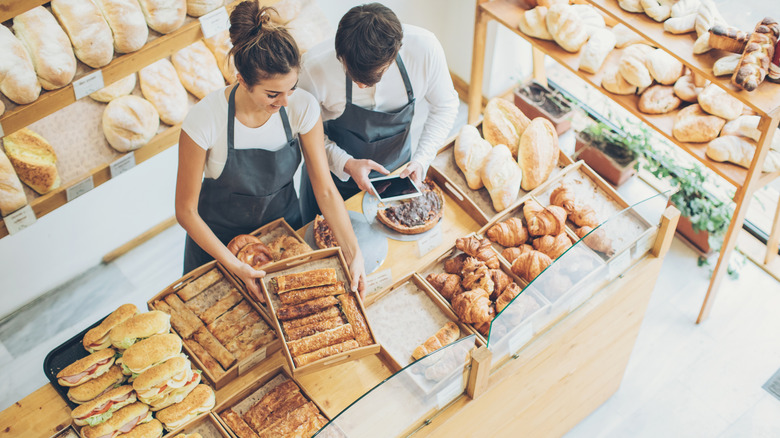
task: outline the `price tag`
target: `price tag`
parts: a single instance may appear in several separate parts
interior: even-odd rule
[[[30,205],[26,205],[15,212],[4,217],[4,221],[9,234],[14,234],[30,226],[35,223],[37,219],[33,210]]]
[[[104,88],[104,82],[102,74],[102,70],[97,70],[73,82],[73,88],[76,100],[80,99],[103,88]]]
[[[115,178],[121,174],[135,167],[136,163],[134,153],[131,152],[121,157],[110,164],[110,170],[111,178]]]
[[[81,196],[94,188],[94,183],[93,178],[90,174],[90,176],[81,181],[66,189],[66,197],[68,203],[75,199]]]
[[[509,346],[509,354],[514,354],[517,352],[530,341],[534,333],[533,328],[533,324],[529,322],[519,328],[511,337],[508,342]]]
[[[240,376],[254,367],[260,362],[264,360],[267,356],[267,352],[265,347],[253,353],[248,359],[238,363],[238,375]]]
[[[442,244],[443,240],[442,230],[441,226],[438,225],[431,230],[423,237],[417,241],[418,253],[418,257],[421,258]]]
[[[229,16],[225,7],[221,7],[203,16],[199,17],[201,28],[204,38],[209,38],[225,30],[229,29],[230,25]]]
[[[378,292],[382,290],[392,283],[392,274],[390,269],[386,269],[367,276],[366,283],[366,295],[369,295]]]
[[[615,278],[627,270],[630,265],[631,260],[630,255],[630,251],[623,251],[622,253],[613,257],[608,266],[609,275],[609,279],[613,279]]]
[[[436,395],[437,405],[437,409],[442,409],[461,394],[463,393],[464,389],[462,386],[462,380],[457,379],[439,391]]]

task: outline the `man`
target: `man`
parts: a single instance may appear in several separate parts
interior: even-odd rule
[[[377,2],[351,8],[340,20],[334,42],[329,40],[314,47],[304,55],[299,86],[313,94],[321,106],[325,129],[328,160],[337,187],[345,200],[362,190],[371,192],[369,178],[392,172],[408,163],[401,175],[420,183],[437,151],[443,144],[457,116],[459,101],[451,80],[441,44],[430,31],[410,25],[402,25],[393,11]],[[305,171],[301,188],[301,204],[304,223],[312,220],[319,211]]]

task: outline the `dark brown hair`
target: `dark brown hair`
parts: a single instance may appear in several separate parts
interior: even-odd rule
[[[345,65],[347,73],[353,81],[370,86],[376,84],[381,78],[382,73],[381,69],[395,59],[401,47],[403,36],[402,25],[393,11],[384,5],[377,3],[370,3],[351,8],[343,17],[339,23],[335,39],[335,47],[337,56]]]
[[[250,88],[260,81],[281,74],[286,74],[300,66],[300,56],[297,44],[285,27],[271,21],[271,13],[276,14],[276,9],[269,7],[260,7],[256,0],[248,0],[238,4],[230,14],[230,36],[233,47],[230,52],[234,57],[235,67]]]

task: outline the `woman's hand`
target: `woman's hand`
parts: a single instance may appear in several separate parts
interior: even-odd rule
[[[358,251],[349,263],[349,267],[352,278],[351,279],[351,290],[354,292],[359,292],[361,299],[365,299],[366,277],[364,259],[361,252],[358,249]]]
[[[410,161],[404,170],[398,175],[402,178],[408,178],[412,179],[415,184],[420,187],[425,176],[422,165],[415,161]]]
[[[241,263],[234,272],[242,281],[245,285],[249,293],[260,303],[265,303],[265,300],[261,292],[260,284],[257,280],[264,277],[266,275],[265,271],[257,270],[245,263]]]

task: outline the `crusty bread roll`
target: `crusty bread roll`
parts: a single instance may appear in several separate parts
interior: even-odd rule
[[[18,104],[26,104],[35,101],[40,94],[41,86],[29,55],[22,44],[6,26],[0,26],[0,91],[11,100]]]
[[[674,93],[673,86],[653,85],[643,92],[638,103],[638,109],[642,112],[648,114],[661,114],[666,113],[678,108],[682,101]]]
[[[21,41],[30,56],[37,75],[43,88],[49,90],[57,89],[66,86],[72,81],[76,71],[76,61],[70,41],[51,13],[41,5],[16,16],[13,20],[13,28],[17,38]]]
[[[494,209],[499,212],[502,211],[511,205],[517,200],[523,177],[523,173],[518,163],[512,158],[511,153],[505,145],[497,145],[490,150],[485,160],[484,165],[481,170],[481,178],[491,197]]]
[[[653,79],[663,85],[672,85],[684,74],[684,65],[678,60],[663,49],[656,49],[647,55],[646,60],[646,66]]]
[[[618,3],[621,8],[629,12],[637,13],[641,13],[644,11],[640,0],[618,0]]]
[[[494,146],[501,144],[506,145],[509,149],[513,156],[517,157],[517,151],[521,135],[530,123],[530,119],[523,114],[521,110],[512,103],[504,99],[498,98],[494,98],[487,102],[484,112],[484,116],[482,128],[484,138]]]
[[[695,30],[695,25],[696,15],[697,14],[693,13],[685,16],[676,17],[667,19],[664,23],[664,30],[670,33],[677,34],[682,34],[692,32]]]
[[[22,184],[8,157],[0,149],[0,214],[6,216],[17,210],[27,204],[27,201]]]
[[[113,58],[113,37],[109,26],[99,9],[92,1],[78,0],[51,0],[51,7],[54,14],[66,32],[73,46],[76,57],[87,65],[93,68],[99,68],[108,64]]]
[[[554,127],[550,121],[545,118],[539,117],[531,121],[521,138],[518,151],[518,163],[522,171],[522,189],[529,192],[545,182],[557,164],[559,155],[558,137]]]
[[[166,57],[138,71],[141,90],[145,98],[154,105],[162,122],[171,125],[182,123],[188,111],[188,99],[187,92],[179,80],[175,68]]]
[[[707,52],[712,49],[710,42],[710,33],[705,33],[697,38],[694,44],[693,49],[693,54],[702,54]]]
[[[672,6],[671,15],[674,18],[687,16],[693,14],[697,14],[700,4],[700,0],[679,0]]]
[[[698,101],[698,95],[702,89],[701,87],[696,87],[693,80],[693,76],[689,73],[682,76],[676,81],[673,88],[675,95],[685,102],[693,103]]]
[[[205,44],[213,54],[217,62],[217,64],[223,76],[228,83],[231,84],[235,83],[237,71],[234,64],[234,59],[230,52],[233,46],[229,35],[229,31],[225,30],[209,38],[204,39]]]
[[[700,0],[700,4],[697,10],[697,15],[695,23],[695,30],[699,37],[709,33],[708,31],[713,27],[717,25],[725,25],[726,21],[717,8],[713,0]]]
[[[199,99],[201,99],[213,91],[225,86],[225,81],[218,67],[214,56],[202,41],[197,41],[191,45],[180,50],[172,55],[171,60],[175,68],[181,82],[187,90]]]
[[[756,146],[745,138],[736,136],[721,136],[711,141],[708,145],[706,151],[707,157],[713,160],[721,162],[728,161],[743,167],[749,168],[753,160]],[[767,153],[762,171],[767,172],[775,172],[780,170],[780,152],[770,149]]]
[[[581,20],[589,37],[598,30],[606,28],[604,17],[598,12],[596,8],[588,4],[572,4],[571,9]]]
[[[712,71],[715,76],[719,76],[732,75],[736,70],[741,58],[741,54],[729,54],[718,59],[713,65]]]
[[[99,102],[107,103],[114,99],[131,93],[135,89],[136,83],[136,76],[134,72],[132,74],[120,79],[112,84],[105,87],[89,95],[90,98]]]
[[[149,28],[159,33],[166,34],[174,31],[182,26],[186,18],[187,6],[187,0],[138,0]]]
[[[647,67],[646,62],[647,56],[650,52],[643,50],[644,47],[649,47],[642,44],[635,44],[625,49],[619,63],[619,72],[624,79],[631,84],[641,89],[650,86],[653,80]]]
[[[606,58],[613,49],[616,43],[616,39],[614,33],[608,29],[599,29],[592,34],[583,49],[579,62],[579,69],[594,74],[598,72]]]
[[[601,86],[609,92],[620,95],[629,95],[637,92],[637,87],[625,80],[619,71],[619,64],[608,64],[605,69],[601,82]]]
[[[518,22],[518,26],[521,31],[527,35],[537,38],[552,41],[553,37],[547,29],[546,16],[549,8],[542,6],[538,6],[526,11],[520,15]]]
[[[644,39],[639,35],[621,23],[620,23],[611,28],[616,37],[616,48],[624,48],[634,44],[643,43]]]
[[[714,84],[710,84],[702,90],[698,97],[698,102],[702,109],[709,113],[723,118],[727,120],[731,120],[735,119],[741,115],[743,111],[743,103],[738,99],[732,96],[720,87]]]
[[[146,44],[148,36],[148,29],[144,15],[137,0],[93,0],[100,9],[113,34],[114,46],[115,51],[119,53],[130,53],[138,50]]]
[[[672,134],[678,140],[684,142],[702,143],[711,141],[717,137],[725,123],[725,119],[705,113],[697,103],[684,108],[678,112],[673,128]]]
[[[639,0],[644,13],[657,22],[663,22],[671,16],[671,7],[675,2],[672,0]]]
[[[149,102],[137,96],[130,95],[117,98],[111,101],[105,109],[102,117],[103,131],[110,145],[119,152],[128,152],[134,150],[148,143],[156,133],[159,126],[159,116],[154,106]]]
[[[588,35],[583,21],[570,5],[557,4],[550,7],[547,13],[546,18],[547,29],[557,44],[565,50],[572,53],[578,52],[588,39]]]
[[[721,136],[733,135],[737,135],[749,138],[757,142],[760,141],[761,131],[758,127],[760,120],[760,116],[754,115],[742,115],[737,118],[725,124],[721,132]],[[777,133],[774,135],[777,137]]]
[[[199,17],[204,15],[224,5],[224,0],[186,0],[187,4],[187,14],[194,17]]]
[[[470,189],[475,190],[482,188],[483,184],[481,176],[481,172],[486,159],[492,148],[490,143],[482,138],[478,131],[474,126],[466,124],[461,129],[458,137],[455,141],[453,152],[456,163],[465,176],[468,185]]]
[[[56,168],[57,156],[51,145],[41,136],[28,128],[25,128],[7,136],[3,140],[6,153],[20,180],[40,194],[44,194],[60,186],[60,177]]]

